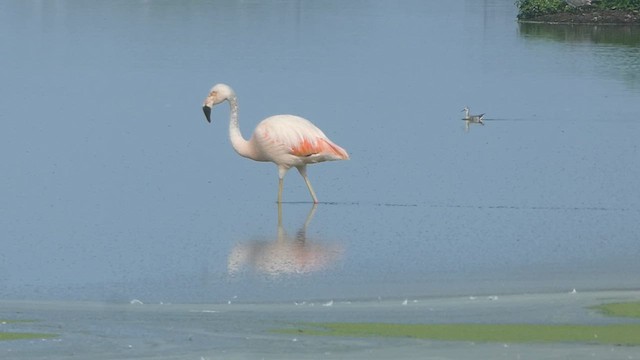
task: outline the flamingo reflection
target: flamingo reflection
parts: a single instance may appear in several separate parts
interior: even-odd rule
[[[246,269],[272,276],[278,276],[292,274],[305,274],[327,269],[340,258],[343,252],[343,248],[336,244],[312,243],[307,238],[307,228],[316,212],[317,204],[312,206],[304,223],[294,237],[288,236],[282,224],[282,205],[278,202],[278,213],[277,238],[272,241],[254,241],[238,244],[232,250],[228,258],[228,273],[236,274]]]

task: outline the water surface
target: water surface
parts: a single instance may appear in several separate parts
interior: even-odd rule
[[[640,201],[637,133],[640,129],[640,34],[635,27],[588,28],[517,25],[513,1],[454,1],[280,2],[120,1],[99,3],[72,1],[10,1],[0,4],[0,42],[5,50],[0,58],[0,154],[0,245],[0,295],[1,299],[88,300],[112,302],[181,303],[300,301],[314,299],[365,299],[484,294],[637,288],[640,271]],[[352,160],[310,166],[309,175],[321,202],[314,211],[302,179],[293,171],[286,178],[280,227],[278,220],[276,167],[239,158],[228,143],[228,108],[214,108],[212,125],[205,122],[200,106],[210,87],[219,81],[229,83],[239,95],[241,127],[246,137],[261,118],[278,113],[294,113],[314,121],[331,139],[349,151]],[[486,114],[486,125],[464,130],[462,107]]]

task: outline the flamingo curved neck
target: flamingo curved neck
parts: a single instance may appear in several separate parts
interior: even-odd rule
[[[249,158],[253,158],[254,152],[252,147],[249,141],[245,140],[242,135],[239,128],[238,111],[238,107],[237,98],[233,96],[227,99],[230,105],[230,113],[229,134],[231,143],[235,151],[241,156]]]

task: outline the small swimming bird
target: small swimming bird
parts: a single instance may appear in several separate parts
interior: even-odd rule
[[[483,118],[485,114],[484,113],[479,115],[470,115],[470,111],[468,107],[466,107],[462,110],[460,110],[465,112],[465,117],[461,120],[465,120],[465,130],[469,131],[469,124],[472,123],[478,123],[484,126]]]
[[[256,161],[273,162],[278,166],[279,183],[277,203],[282,203],[283,177],[292,166],[296,168],[305,181],[314,203],[318,203],[317,197],[307,176],[306,165],[315,163],[334,160],[346,160],[350,157],[345,150],[331,141],[322,131],[309,121],[301,117],[293,115],[275,115],[262,120],[256,127],[252,136],[248,141],[244,139],[239,129],[237,97],[232,88],[225,84],[218,84],[212,87],[204,102],[203,109],[207,121],[211,123],[211,111],[212,107],[227,100],[231,110],[230,114],[229,133],[231,143],[234,149],[239,155]]]

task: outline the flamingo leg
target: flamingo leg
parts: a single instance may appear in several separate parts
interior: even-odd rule
[[[318,200],[316,195],[307,176],[305,174],[304,179],[308,188],[314,204],[318,204]]]
[[[277,203],[280,204],[282,203],[283,182],[284,177],[289,168],[282,166],[278,166],[279,183],[278,194]]]
[[[281,178],[279,179],[279,183],[278,194],[277,203],[280,204],[282,203],[282,199],[283,183],[283,178]]]
[[[297,168],[300,174],[303,178],[308,188],[314,204],[318,204],[318,200],[309,180],[306,173],[306,166],[301,166]]]

